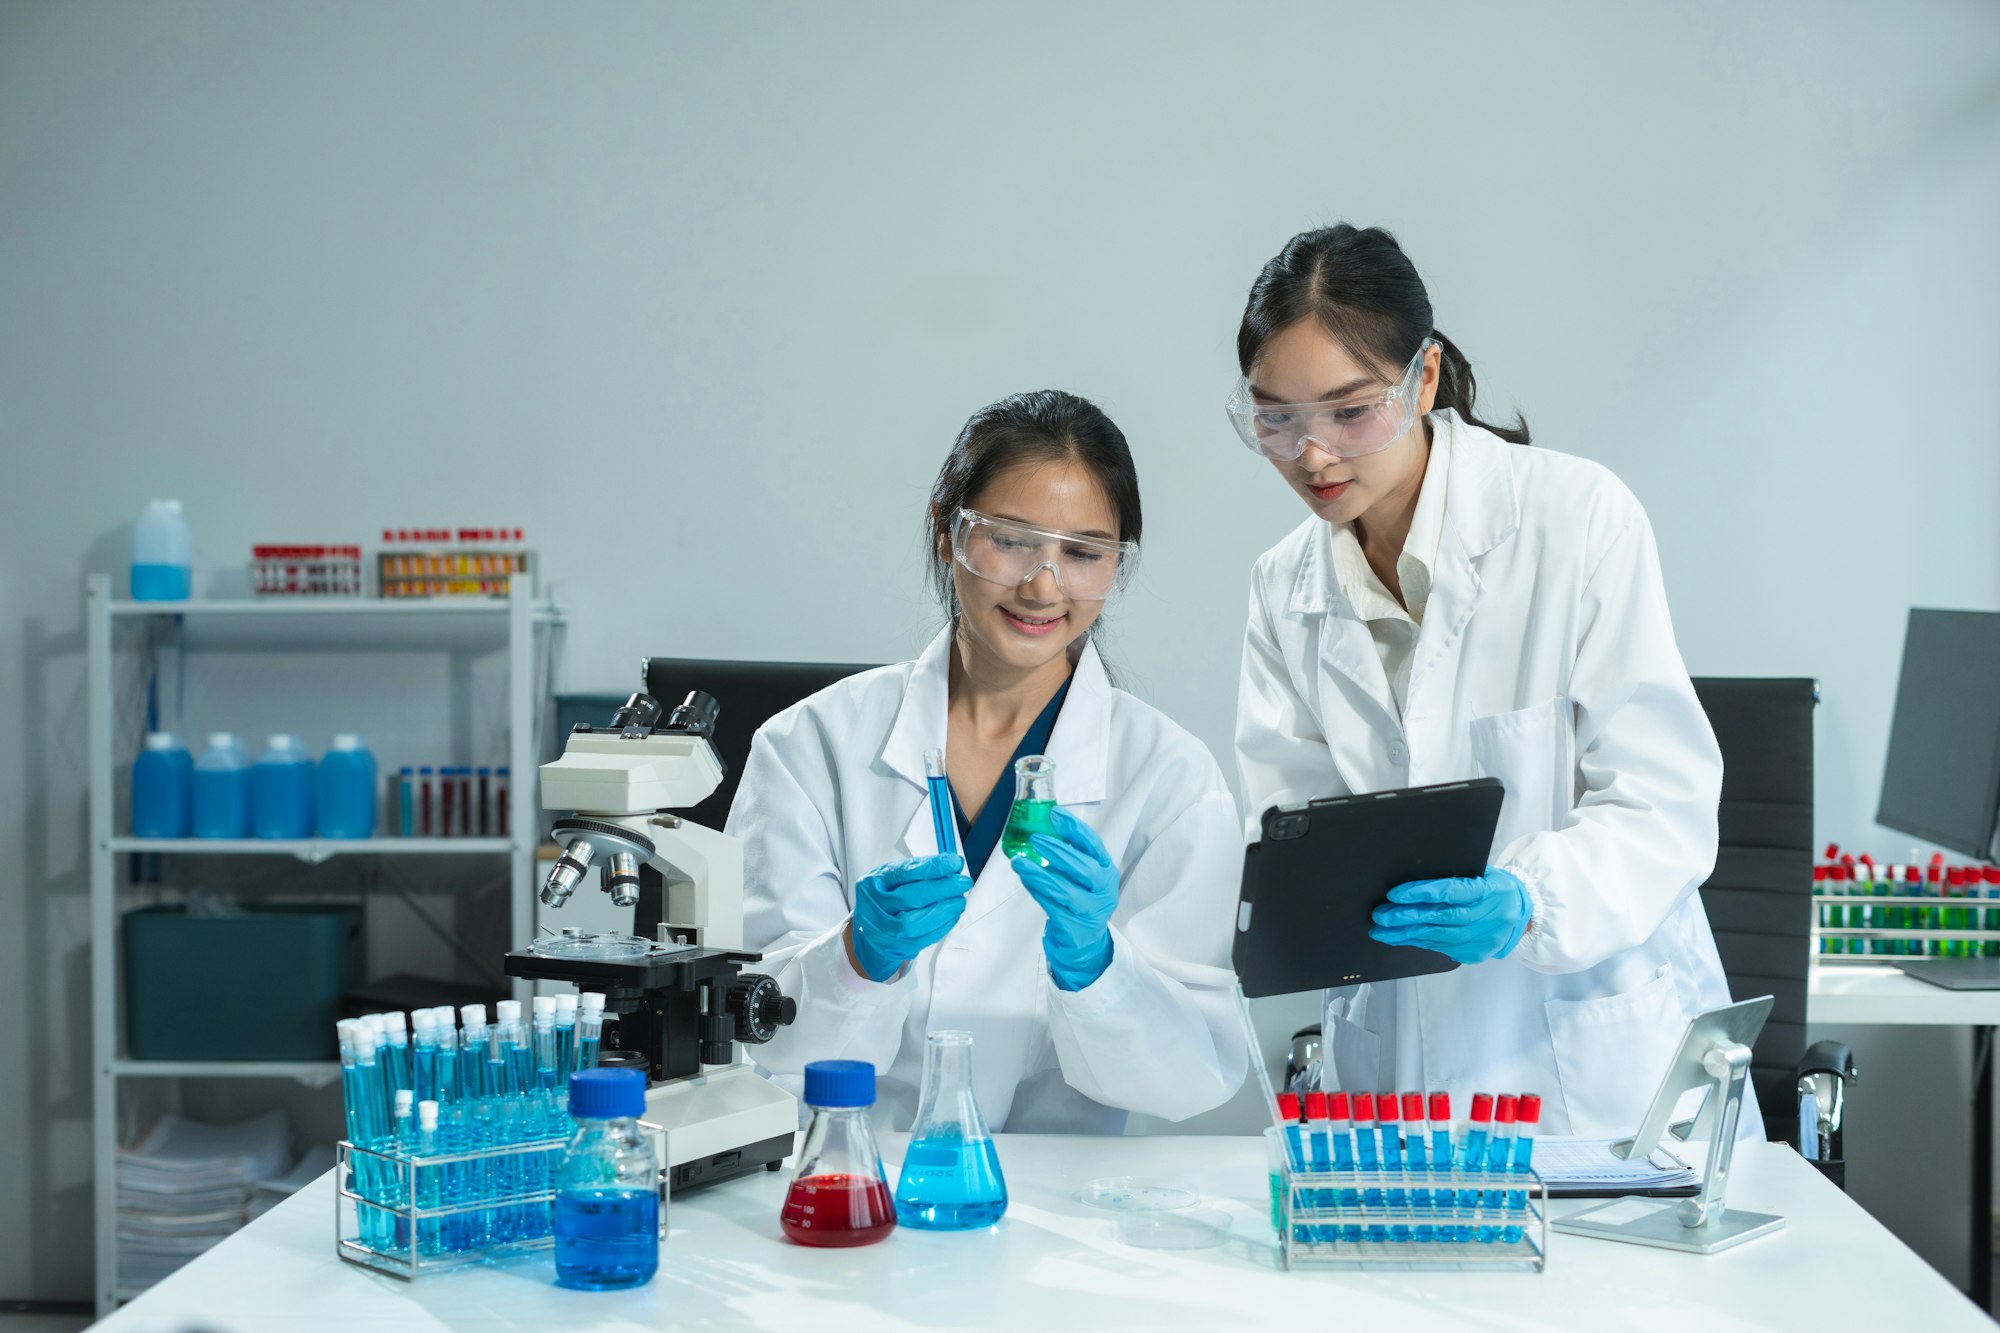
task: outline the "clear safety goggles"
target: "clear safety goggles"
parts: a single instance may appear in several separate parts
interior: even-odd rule
[[[1239,381],[1226,406],[1231,422],[1246,446],[1270,458],[1287,462],[1301,457],[1309,440],[1336,458],[1347,459],[1382,451],[1414,426],[1425,353],[1437,343],[1426,338],[1396,384],[1373,396],[1300,404],[1265,404],[1253,398],[1247,379]]]
[[[1136,562],[1137,544],[1052,530],[960,508],[951,528],[955,561],[978,578],[1013,590],[1031,581],[1047,568],[1066,598],[1082,601],[1101,601],[1125,585]]]

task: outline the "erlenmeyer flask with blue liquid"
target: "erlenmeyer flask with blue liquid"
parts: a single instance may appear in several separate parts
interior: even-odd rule
[[[1007,1207],[1007,1192],[994,1142],[976,1102],[972,1078],[973,1034],[962,1031],[938,1031],[928,1035],[920,1105],[900,1173],[896,1196],[898,1219],[904,1226],[935,1230],[965,1230],[990,1226],[1001,1218]]]

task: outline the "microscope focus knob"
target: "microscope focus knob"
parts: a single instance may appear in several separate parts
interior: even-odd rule
[[[769,1041],[776,1036],[779,1027],[790,1024],[796,1016],[796,1002],[783,994],[774,978],[761,974],[743,973],[730,985],[726,1010],[735,1017],[735,1040],[748,1044],[757,1044]]]

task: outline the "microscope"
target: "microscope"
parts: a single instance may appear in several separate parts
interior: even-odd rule
[[[799,1117],[796,1099],[739,1060],[735,1044],[767,1042],[796,1015],[795,1001],[782,995],[774,978],[743,970],[762,956],[742,950],[743,858],[739,840],[669,813],[704,800],[723,778],[723,765],[711,742],[719,710],[714,698],[697,690],[660,725],[661,704],[646,694],[633,694],[607,727],[575,726],[559,759],[539,769],[543,807],[575,813],[555,821],[551,835],[563,851],[540,892],[543,905],[559,909],[594,868],[616,908],[633,910],[631,935],[566,929],[504,956],[507,975],[565,983],[606,995],[600,1065],[640,1068],[648,1077],[646,1119],[667,1128],[670,1187],[700,1185],[761,1169],[776,1171],[792,1150]]]

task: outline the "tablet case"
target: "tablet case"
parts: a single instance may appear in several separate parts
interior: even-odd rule
[[[1505,792],[1498,779],[1482,778],[1446,784],[1316,800],[1309,804],[1268,809],[1262,819],[1263,838],[1246,849],[1232,960],[1247,997],[1302,992],[1437,973],[1459,966],[1445,955],[1417,947],[1383,945],[1368,937],[1374,907],[1386,902],[1389,889],[1412,880],[1481,876],[1486,870]]]

